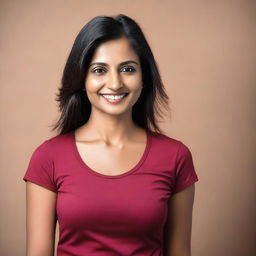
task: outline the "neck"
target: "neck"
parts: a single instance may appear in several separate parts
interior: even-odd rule
[[[125,141],[129,140],[129,139],[134,132],[141,128],[134,123],[132,119],[132,114],[131,110],[121,115],[114,115],[98,112],[92,110],[90,117],[87,123],[83,127],[80,134],[83,134],[83,129],[86,129],[87,133],[89,130],[90,137],[101,140],[108,144],[116,145],[121,144]]]

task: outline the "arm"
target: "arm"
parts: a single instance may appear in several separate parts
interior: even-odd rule
[[[169,207],[168,219],[165,227],[164,240],[164,256],[191,256],[191,241],[192,219],[192,214],[194,199],[195,189],[195,185],[193,184],[185,189],[171,196],[168,207]]]
[[[57,219],[55,213],[56,193],[34,183],[28,181],[26,185],[26,244],[26,256],[53,256],[54,254],[55,232]]]

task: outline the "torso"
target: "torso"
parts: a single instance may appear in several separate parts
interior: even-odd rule
[[[122,148],[107,146],[101,141],[97,141],[88,138],[91,136],[85,136],[84,130],[82,136],[78,128],[75,133],[76,145],[78,151],[84,163],[94,171],[106,175],[119,175],[125,173],[133,168],[140,160],[144,152],[146,147],[147,139],[145,130],[141,129],[135,132],[133,138],[128,142]]]

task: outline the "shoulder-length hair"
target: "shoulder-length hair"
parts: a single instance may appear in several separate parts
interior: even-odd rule
[[[83,90],[84,86],[85,78],[90,63],[96,48],[104,42],[125,36],[129,41],[139,58],[142,70],[143,89],[139,98],[132,108],[132,119],[137,125],[147,130],[155,132],[163,133],[157,123],[163,116],[162,107],[169,110],[169,99],[162,82],[155,59],[142,31],[138,24],[131,18],[122,14],[113,17],[107,16],[97,16],[90,20],[80,31],[75,40],[65,65],[58,94],[56,100],[59,104],[59,108],[60,116],[51,131],[57,129],[59,135],[69,132],[81,126],[87,122],[90,116],[91,110],[91,105],[86,94]]]

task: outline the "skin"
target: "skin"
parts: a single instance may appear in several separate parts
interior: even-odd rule
[[[55,215],[56,193],[46,189],[43,187],[27,181],[26,186],[26,250],[26,256],[54,256],[55,229],[57,220]]]
[[[125,37],[120,39],[108,41],[102,44],[97,48],[91,61],[89,69],[86,76],[84,90],[91,104],[92,109],[90,117],[86,124],[79,128],[75,132],[76,142],[79,153],[88,166],[100,173],[110,175],[114,175],[123,173],[131,169],[139,160],[144,151],[146,140],[146,132],[132,121],[132,107],[137,101],[141,94],[142,86],[142,73],[139,58]],[[111,94],[124,93],[126,92],[130,93],[118,104],[112,104],[108,102],[99,94]],[[101,155],[101,161],[97,161],[96,155]],[[99,62],[104,64],[94,64]],[[133,61],[128,64],[127,61]],[[126,62],[126,64],[121,63]]]
[[[134,137],[142,134],[142,129],[137,126],[132,120],[132,107],[136,102],[141,94],[142,86],[142,73],[139,59],[126,38],[120,38],[122,39],[113,40],[103,43],[97,48],[91,61],[91,65],[87,73],[84,88],[92,107],[92,111],[88,122],[76,132],[78,139],[78,133],[81,135],[90,134],[90,137],[94,137],[102,141],[107,146],[113,145],[117,147],[126,143]],[[121,104],[114,105],[107,102],[99,93],[123,93],[125,92],[129,92],[128,96],[123,100]],[[120,63],[130,60],[135,62],[138,64],[131,63],[120,66]],[[96,65],[92,63],[103,62],[107,65]],[[145,135],[143,131],[144,138],[145,140]]]
[[[164,238],[164,256],[191,256],[191,242],[192,220],[192,216],[194,200],[195,192],[195,184],[192,184],[185,189],[177,193],[170,197],[168,207],[169,207],[168,216]]]
[[[139,59],[135,52],[130,45],[127,39],[123,37],[103,43],[96,50],[91,61],[91,65],[88,70],[85,81],[84,91],[87,95],[91,103],[92,109],[90,117],[87,123],[75,130],[76,145],[82,158],[92,169],[104,174],[111,175],[119,174],[130,170],[139,160],[143,153],[146,141],[146,135],[144,130],[136,125],[132,119],[132,108],[140,96],[142,88],[142,74]],[[55,213],[56,193],[28,181],[26,186],[27,208],[27,256],[37,256],[54,255],[55,228],[57,219]],[[171,197],[169,201],[169,213],[167,224],[166,232],[164,236],[165,244],[164,256],[190,256],[190,246],[192,219],[192,212],[195,188],[194,184]],[[114,105],[109,103],[98,93],[118,93],[129,92],[128,96],[120,104]],[[100,163],[94,156],[99,154],[103,156]],[[120,65],[120,63],[131,60],[137,63],[128,63],[124,65]],[[104,62],[106,65],[92,64],[96,62]],[[114,171],[113,166],[117,167]]]

